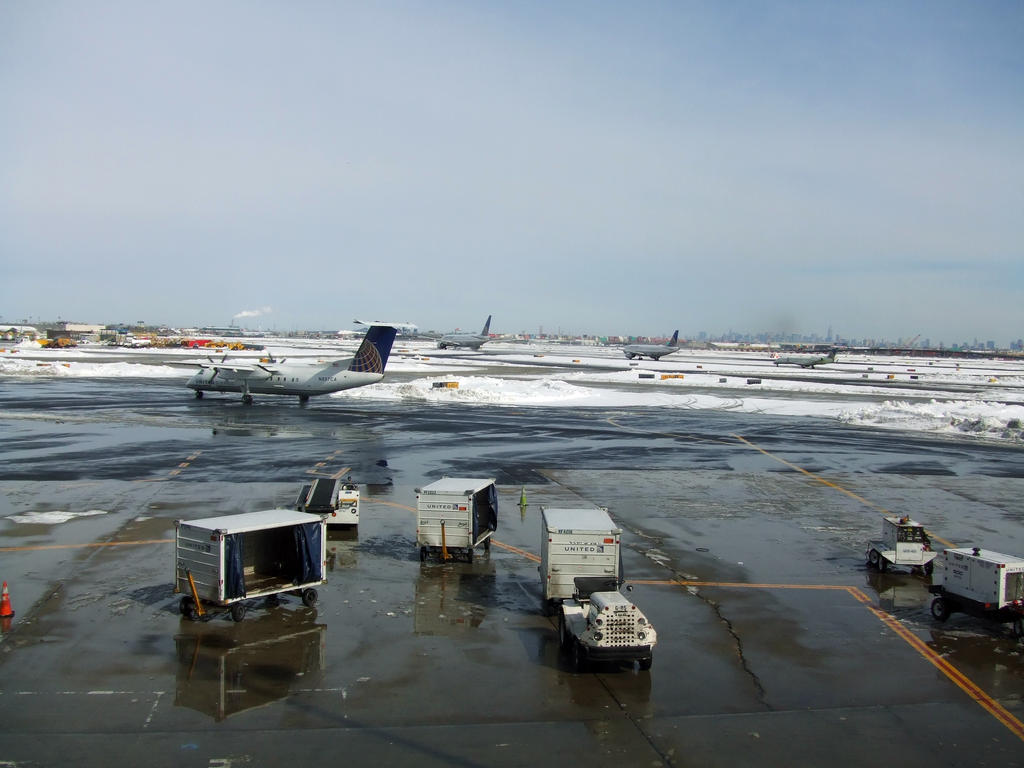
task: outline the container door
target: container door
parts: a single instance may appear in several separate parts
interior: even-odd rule
[[[319,582],[323,580],[323,564],[320,557],[322,550],[322,525],[319,521],[294,526],[294,533],[300,573],[299,572],[300,584]]]
[[[1003,603],[1013,602],[1015,600],[1024,600],[1024,573],[1010,573],[1005,576],[1005,587]]]
[[[492,483],[485,491],[477,494],[473,501],[473,541],[477,542],[484,533],[488,531],[492,532],[496,531],[497,523],[497,511],[498,503],[496,486]]]
[[[244,573],[243,541],[243,534],[229,534],[224,537],[224,558],[225,600],[245,597],[246,593]]]

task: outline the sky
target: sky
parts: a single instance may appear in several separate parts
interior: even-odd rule
[[[1024,335],[1024,6],[1018,2],[528,2],[174,2],[0,2],[0,317],[5,321],[143,322],[176,326],[237,324],[267,330],[351,328],[353,318],[410,321],[423,330],[478,330],[492,313],[491,331],[653,335],[767,331],[866,338],[992,339],[1003,345]]]

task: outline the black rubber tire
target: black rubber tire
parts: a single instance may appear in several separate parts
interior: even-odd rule
[[[1021,618],[1015,618],[1012,623],[1012,629],[1014,636],[1018,639],[1024,639],[1024,620]]]
[[[244,405],[253,405],[253,395],[247,394],[242,396],[242,401]]]
[[[559,611],[558,618],[558,632],[560,649],[564,652],[568,650],[570,646],[570,638],[565,621],[564,612]]]
[[[641,658],[638,663],[639,669],[641,671],[650,671],[653,661],[653,657],[647,657],[645,658]]]
[[[281,601],[280,596],[276,594],[266,596],[265,602],[267,607],[276,607],[280,605]]]
[[[466,559],[468,563],[472,563],[473,561],[474,552],[473,548],[469,548],[467,551],[466,555]]]
[[[491,540],[489,536],[484,542],[483,546],[485,551],[489,553],[491,548]]]
[[[586,656],[579,641],[574,639],[571,650],[572,656],[572,663],[573,669],[577,672],[583,672],[586,670],[587,662]]]
[[[425,546],[421,546],[419,552],[419,557],[421,562],[424,562],[427,558],[427,549]]]
[[[888,566],[888,562],[883,556],[879,555],[878,562],[878,567],[879,571],[883,573],[887,571]]]
[[[204,394],[202,390],[197,390],[195,393],[195,398],[198,399],[202,399]]]
[[[930,577],[934,571],[934,561],[930,561],[923,566],[923,571],[925,575]]]
[[[934,618],[941,622],[945,622],[948,618],[950,614],[949,606],[944,598],[940,596],[934,599],[931,604],[931,613]]]
[[[316,589],[308,588],[302,591],[302,601],[305,606],[311,608],[316,607],[318,600],[318,594]]]
[[[199,614],[198,609],[192,597],[190,596],[181,597],[179,604],[179,609],[182,615],[190,620],[195,621],[199,619]]]
[[[244,603],[238,602],[240,603],[234,603],[230,605],[230,614],[233,621],[240,622],[244,619],[247,611],[247,607]]]
[[[881,557],[877,550],[871,549],[868,554],[868,564],[876,568],[880,568]]]

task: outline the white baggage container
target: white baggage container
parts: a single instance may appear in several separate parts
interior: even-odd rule
[[[458,552],[471,562],[475,546],[483,545],[486,552],[490,550],[490,539],[497,527],[497,490],[494,478],[458,478],[446,477],[417,490],[417,544],[420,549],[420,559],[424,561],[429,553],[447,551],[450,556]]]
[[[1021,636],[1024,613],[1024,558],[999,553],[975,547],[948,549],[944,551],[940,560],[942,567],[935,570],[930,591],[937,595],[931,606],[933,617],[944,622],[952,612],[962,612],[999,622],[1013,622],[1015,634]]]
[[[613,522],[606,509],[592,508],[542,508],[541,575],[543,596],[547,604],[573,597],[576,577],[602,577],[615,584],[611,589],[617,589],[621,579],[620,539],[621,529]]]
[[[887,516],[883,518],[882,539],[871,542],[866,553],[867,563],[884,572],[889,565],[908,566],[919,569],[929,576],[933,571],[933,560],[939,554],[931,549],[931,542],[923,525],[905,516]]]
[[[318,601],[314,586],[326,583],[326,515],[315,516],[296,510],[275,509],[256,512],[176,522],[175,592],[183,594],[179,607],[183,615],[195,618],[206,604],[230,608],[233,620],[241,621],[244,617],[247,599],[289,593],[300,596],[306,605],[312,607]],[[200,603],[197,607],[193,594],[193,583]]]

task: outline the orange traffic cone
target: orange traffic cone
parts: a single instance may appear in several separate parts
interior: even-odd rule
[[[14,616],[15,614],[10,601],[7,582],[5,581],[2,588],[2,594],[0,594],[0,618],[9,618]]]

